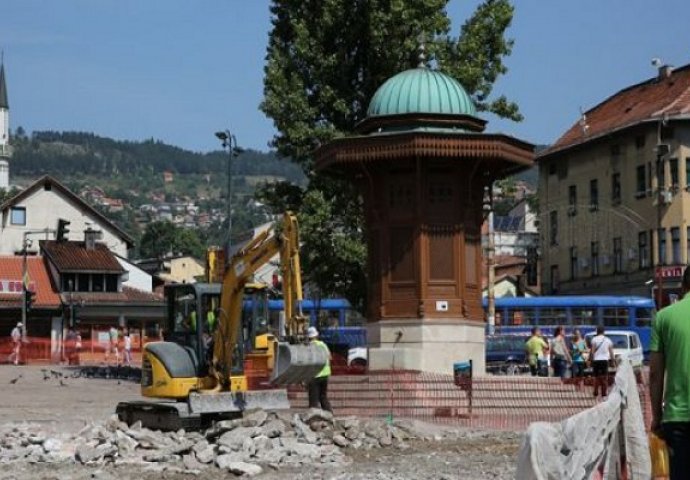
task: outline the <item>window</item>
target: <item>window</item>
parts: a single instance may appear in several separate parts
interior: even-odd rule
[[[640,136],[636,136],[635,141],[635,145],[637,150],[644,148],[645,144],[645,136],[641,135]]]
[[[592,276],[599,276],[599,242],[591,242],[591,272]]]
[[[577,211],[577,189],[576,185],[570,185],[569,188],[569,206],[568,215],[571,216],[576,215]]]
[[[686,181],[686,189],[690,190],[690,157],[686,157],[685,161]]]
[[[578,273],[578,268],[577,247],[573,246],[570,249],[570,280],[576,280]]]
[[[681,264],[681,256],[680,251],[681,253],[680,240],[680,228],[678,227],[671,228],[672,252],[672,264],[677,265]]]
[[[590,210],[597,210],[599,202],[598,189],[598,179],[594,179],[590,181]]]
[[[616,157],[620,156],[621,150],[620,145],[616,145],[611,145],[610,149],[611,155],[612,157]]]
[[[612,174],[612,203],[616,204],[620,203],[621,199],[621,174],[618,172]]]
[[[550,161],[548,164],[548,169],[549,175],[555,175],[557,172],[556,164],[555,161]]]
[[[552,265],[550,269],[551,273],[551,293],[554,294],[558,293],[559,289],[559,274],[558,265]]]
[[[525,309],[515,308],[517,309],[508,310],[508,325],[536,325],[536,314],[534,309]]]
[[[105,279],[106,282],[105,287],[105,291],[110,292],[117,292],[118,290],[118,275],[108,274]]]
[[[347,309],[345,312],[345,326],[349,327],[354,326],[362,326],[366,324],[366,320],[361,313],[353,309]]]
[[[66,273],[61,275],[62,283],[61,287],[61,291],[65,292],[74,291],[75,285],[76,275],[73,273]]]
[[[539,325],[563,325],[567,323],[567,312],[566,308],[541,308],[539,314]]]
[[[652,186],[652,178],[653,174],[652,167],[652,163],[648,161],[647,166],[647,190],[651,192]]]
[[[554,246],[558,245],[558,222],[557,211],[550,211],[550,245]]]
[[[13,225],[26,225],[26,211],[25,207],[12,207],[10,211],[10,223]]]
[[[598,324],[596,312],[597,313],[596,307],[574,307],[571,309],[572,321],[572,325],[594,325]]]
[[[670,158],[669,161],[669,166],[671,183],[671,187],[675,189],[679,187],[680,181],[679,183],[678,158]]]
[[[90,291],[89,280],[89,274],[78,274],[77,277],[77,284],[76,291],[85,292],[86,292]]]
[[[537,247],[527,247],[527,267],[526,271],[527,279],[527,284],[530,286],[536,286],[538,283],[538,262]]]
[[[649,250],[650,254],[649,261],[649,265],[654,265],[654,256],[655,248],[654,232],[653,230],[649,230],[649,234],[648,236],[650,245]]]
[[[654,309],[650,308],[636,308],[636,327],[650,327],[652,323],[655,314]]]
[[[93,274],[92,277],[92,291],[95,292],[103,292],[104,290],[104,275],[100,274]]]
[[[623,262],[622,241],[622,237],[615,237],[613,240],[613,249],[614,273],[621,273],[623,270]]]
[[[638,268],[641,269],[648,267],[649,263],[649,252],[647,236],[647,232],[646,231],[638,233]],[[688,248],[690,252],[690,243],[688,243]]]
[[[646,186],[646,172],[645,165],[639,165],[636,170],[636,197],[639,198],[645,196]]]
[[[661,140],[670,140],[674,138],[674,131],[673,127],[671,127],[667,125],[668,126],[662,126],[660,136]]]
[[[628,326],[629,320],[629,315],[628,308],[614,307],[608,308],[603,308],[603,323],[605,327],[623,327]]]
[[[660,265],[667,265],[666,250],[666,229],[662,228],[657,230],[658,236],[658,257]]]

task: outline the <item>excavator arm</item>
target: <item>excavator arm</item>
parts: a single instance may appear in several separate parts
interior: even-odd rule
[[[301,341],[304,337],[308,321],[301,313],[302,285],[299,255],[299,237],[296,217],[291,212],[285,212],[281,232],[272,235],[268,232],[264,232],[252,240],[234,255],[226,268],[222,284],[218,325],[214,335],[214,344],[212,366],[212,372],[222,389],[227,389],[235,351],[240,340],[244,288],[256,271],[271,260],[276,254],[280,255],[285,311],[287,338],[294,344],[280,343],[276,351],[283,352],[283,360],[276,358],[276,364],[281,370],[289,369],[292,361],[302,362],[299,358],[307,352],[294,343]],[[323,366],[325,359],[320,360],[318,356],[308,362],[316,362]],[[299,375],[311,375],[312,369]],[[288,357],[296,359],[291,361]]]

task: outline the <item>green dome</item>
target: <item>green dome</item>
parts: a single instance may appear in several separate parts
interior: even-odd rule
[[[376,92],[370,102],[367,113],[368,117],[414,113],[449,114],[476,116],[476,109],[471,99],[460,83],[454,79],[438,71],[422,67],[404,71],[388,79]]]

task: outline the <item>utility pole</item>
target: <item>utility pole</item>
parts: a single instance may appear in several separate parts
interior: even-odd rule
[[[484,209],[488,212],[487,219],[488,226],[487,245],[487,267],[488,271],[487,300],[488,306],[487,310],[488,330],[489,335],[495,334],[495,293],[494,289],[495,279],[495,246],[494,223],[493,198],[493,182],[490,182],[485,197]]]
[[[663,157],[668,153],[669,147],[667,144],[662,144],[659,139],[656,149],[656,168],[657,190],[656,201],[657,199],[657,226],[656,235],[657,239],[656,246],[656,255],[657,261],[656,263],[655,274],[657,286],[657,297],[656,301],[658,310],[663,308],[663,268],[661,256],[662,215],[665,189]]]
[[[22,288],[21,309],[22,335],[22,340],[26,343],[28,326],[27,325],[27,304],[26,299],[28,287],[27,282],[28,271],[27,258],[27,251],[30,241],[27,236],[28,232],[25,232],[23,236],[22,249]]]
[[[216,132],[215,136],[221,140],[223,148],[228,148],[227,179],[227,198],[226,202],[228,225],[226,245],[226,261],[230,258],[232,227],[232,161],[238,150],[236,138],[228,129]]]

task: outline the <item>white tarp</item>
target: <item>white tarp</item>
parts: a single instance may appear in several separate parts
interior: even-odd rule
[[[517,480],[588,480],[598,478],[597,469],[603,465],[604,473],[603,478],[609,480],[621,478],[622,461],[626,461],[627,478],[631,480],[648,480],[651,476],[651,464],[649,450],[637,385],[631,364],[627,359],[620,363],[613,387],[606,401],[566,419],[559,423],[536,422],[529,426],[518,456]]]

